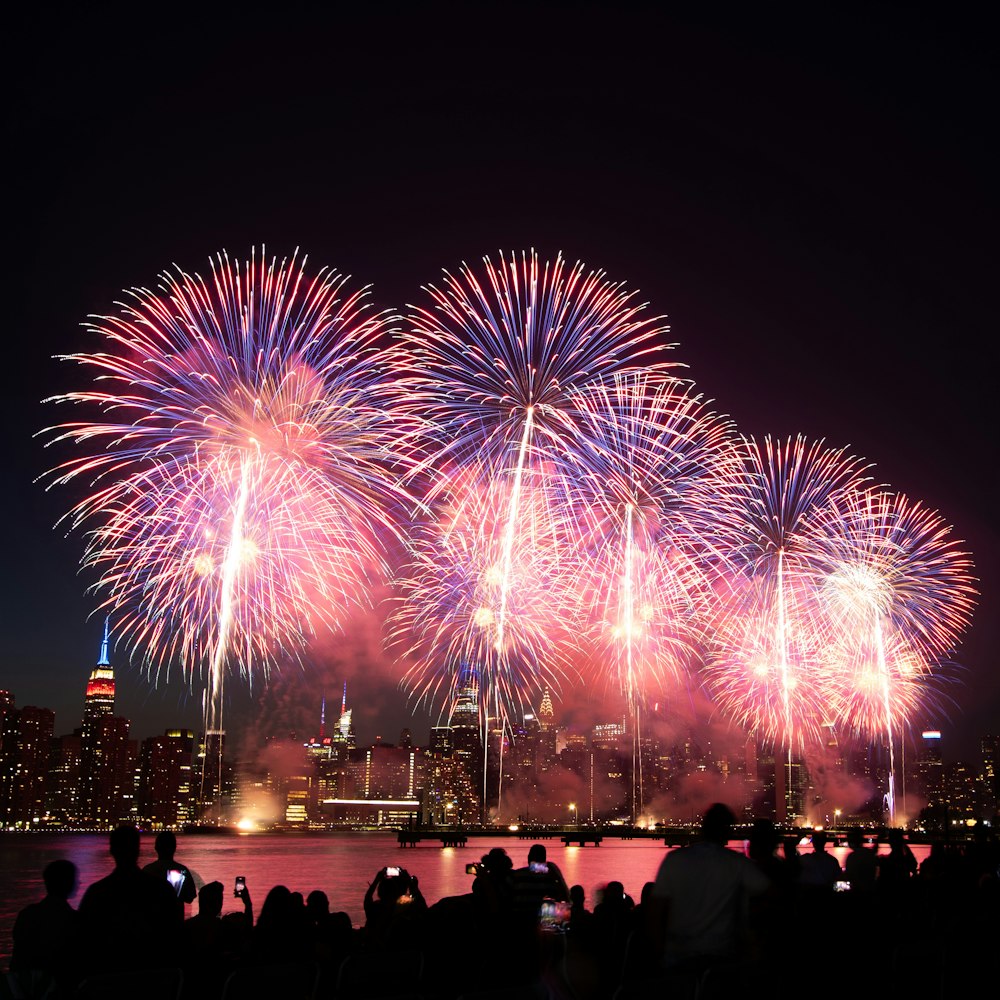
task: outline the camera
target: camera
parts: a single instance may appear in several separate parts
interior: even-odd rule
[[[466,874],[477,875],[483,871],[483,865],[479,863],[468,863],[465,868]]]
[[[390,878],[394,878],[399,877],[401,873],[401,868],[394,866],[388,866],[385,870],[385,877]]]
[[[850,881],[839,880],[834,883],[834,890],[839,892],[844,891],[850,890],[851,886]]]
[[[167,880],[179,896],[185,879],[185,875],[183,871],[176,869],[171,869],[167,871]]]
[[[234,896],[238,898],[246,888],[246,880],[244,876],[237,876],[235,880],[234,891]]]

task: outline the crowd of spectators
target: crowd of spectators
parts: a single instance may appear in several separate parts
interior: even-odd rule
[[[169,832],[156,838],[157,861],[139,868],[140,835],[133,827],[119,827],[109,837],[113,871],[87,888],[75,910],[69,902],[78,887],[76,867],[68,860],[53,861],[44,870],[45,898],[21,911],[14,926],[11,964],[0,992],[14,1000],[68,1000],[96,976],[169,968],[179,969],[183,1000],[220,1000],[229,978],[240,971],[314,967],[313,998],[410,996],[446,1000],[503,989],[555,1000],[623,1000],[628,990],[655,991],[668,983],[700,998],[733,995],[737,988],[758,987],[772,997],[792,997],[822,976],[835,976],[851,997],[931,994],[946,997],[974,987],[981,972],[995,980],[994,952],[1000,937],[1000,847],[985,826],[969,842],[936,844],[919,867],[901,830],[890,831],[888,853],[879,854],[853,829],[844,866],[827,849],[827,833],[814,830],[810,851],[781,839],[769,821],[757,821],[742,852],[730,848],[734,815],[720,803],[705,812],[700,838],[690,846],[666,852],[653,878],[644,885],[637,903],[612,879],[591,908],[582,886],[568,884],[541,844],[532,845],[522,868],[501,848],[492,849],[473,865],[470,892],[427,902],[416,877],[400,867],[377,871],[362,901],[364,921],[357,925],[346,912],[331,911],[328,896],[318,889],[303,895],[281,884],[270,888],[256,916],[248,888],[239,888],[240,909],[223,915],[224,885],[214,880],[197,891],[197,912],[184,919],[185,903],[195,901],[194,878],[174,856],[177,841]],[[346,988],[345,968],[367,961],[369,970],[351,993]]]

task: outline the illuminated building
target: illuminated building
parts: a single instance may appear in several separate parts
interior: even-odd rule
[[[536,767],[539,774],[544,774],[555,765],[557,758],[557,727],[553,705],[549,691],[545,689],[537,714],[538,728],[538,743],[536,761]]]
[[[197,818],[200,823],[220,825],[226,823],[228,810],[232,802],[235,790],[233,768],[225,752],[226,734],[224,730],[214,729],[201,734],[194,773],[195,785],[194,794],[197,805]]]
[[[78,728],[74,733],[54,738],[50,745],[47,808],[47,824],[61,828],[72,828],[78,825],[80,813],[80,801],[82,790],[83,756],[83,741],[81,732]]]
[[[106,829],[121,821],[133,818],[135,806],[134,769],[137,745],[129,739],[129,720],[114,715],[115,701],[115,679],[109,656],[109,619],[106,617],[98,661],[91,673],[86,688],[81,735],[80,790],[77,824],[86,828]]]
[[[109,619],[106,617],[98,662],[90,674],[86,690],[83,720],[83,735],[86,740],[93,725],[106,716],[114,715],[115,691],[115,682],[114,673],[109,660]]]
[[[928,729],[922,732],[917,755],[916,770],[920,794],[929,803],[934,803],[939,800],[943,791],[944,774],[941,735],[941,731]]]
[[[980,778],[983,784],[990,803],[989,813],[997,813],[1000,809],[1000,737],[986,735],[980,739]]]
[[[346,681],[344,685],[341,712],[333,733],[331,735],[331,744],[335,747],[341,747],[350,750],[356,748],[356,739],[352,717],[352,710],[347,708],[346,698],[347,686]]]
[[[0,760],[0,829],[37,829],[44,819],[49,752],[54,726],[54,713],[48,709],[30,706],[17,710],[11,697],[3,712]]]
[[[139,783],[137,797],[138,815],[140,822],[156,829],[182,826],[194,820],[194,799],[192,795],[193,762],[196,734],[192,730],[174,729],[165,731],[164,735],[146,738],[141,745],[139,759]]]

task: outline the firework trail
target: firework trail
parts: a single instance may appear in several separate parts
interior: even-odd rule
[[[590,395],[586,438],[594,449],[591,465],[580,478],[581,503],[577,515],[580,561],[576,590],[589,661],[607,674],[624,695],[633,726],[633,819],[642,812],[640,714],[650,689],[659,697],[664,689],[682,682],[697,652],[705,606],[714,600],[720,568],[716,511],[736,498],[736,452],[732,422],[711,411],[706,400],[691,393],[689,384],[674,379],[645,374],[621,376]]]
[[[827,696],[836,718],[867,739],[883,734],[890,754],[885,804],[892,825],[896,824],[895,737],[918,710],[934,702],[936,671],[970,621],[975,602],[971,559],[950,536],[951,530],[937,514],[899,494],[872,490],[849,493],[833,513],[810,526],[809,541],[816,551],[819,591],[823,600]]]
[[[783,441],[744,439],[746,463],[745,491],[733,529],[744,538],[734,555],[743,568],[733,582],[733,594],[716,620],[713,655],[707,671],[708,682],[720,706],[751,731],[787,747],[789,780],[793,748],[819,736],[825,713],[817,598],[812,559],[815,551],[804,535],[810,524],[818,519],[826,523],[845,497],[861,486],[867,466],[844,450],[829,448],[822,441],[809,443],[800,437]],[[791,780],[786,783],[786,803],[791,804]]]
[[[514,588],[527,586],[521,567],[540,561],[548,567],[571,558],[566,552],[527,556],[529,546],[573,543],[562,529],[578,476],[595,454],[586,437],[591,394],[619,374],[638,370],[663,371],[672,366],[664,359],[666,328],[659,317],[643,318],[632,293],[579,263],[569,268],[562,257],[543,265],[533,252],[494,262],[485,257],[482,277],[464,264],[457,275],[445,272],[441,287],[427,286],[428,307],[409,307],[409,328],[400,346],[409,404],[424,415],[431,430],[419,444],[428,501],[433,507],[444,493],[451,518],[466,522],[477,516],[483,490],[493,497],[493,482],[501,482],[502,500],[490,499],[489,541],[481,541],[475,561],[488,561],[497,583],[491,610],[493,637],[480,652],[481,691],[496,704],[501,725],[506,725],[515,690],[509,680],[539,671],[539,654],[516,639],[532,630],[517,620],[527,604]],[[466,620],[446,590],[410,587],[412,599],[437,601],[425,613],[441,621],[441,628],[465,634]],[[456,664],[422,657],[408,677],[406,685],[422,694],[437,688],[426,676],[442,670],[451,677]],[[480,483],[458,498],[450,482],[454,468],[474,470]],[[455,513],[465,503],[471,504],[469,514]]]
[[[212,259],[209,280],[177,270],[161,274],[158,289],[132,288],[116,315],[94,317],[86,326],[106,341],[106,350],[67,356],[93,376],[95,386],[53,398],[55,402],[79,405],[86,415],[48,430],[49,443],[70,442],[82,450],[47,474],[51,485],[85,482],[92,490],[64,516],[73,528],[88,526],[83,565],[96,572],[102,608],[115,608],[122,634],[156,679],[178,666],[188,680],[207,675],[206,724],[220,727],[224,674],[236,668],[249,680],[285,656],[297,654],[319,627],[338,627],[352,608],[367,605],[372,584],[387,575],[385,539],[397,531],[395,516],[405,499],[391,482],[401,460],[392,448],[398,416],[383,385],[379,340],[390,328],[390,316],[370,313],[366,290],[348,291],[346,278],[327,268],[308,278],[305,258],[277,261],[255,251],[246,265],[221,254]]]

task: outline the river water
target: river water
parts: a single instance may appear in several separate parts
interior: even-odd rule
[[[442,848],[437,841],[426,841],[413,848],[400,848],[394,832],[339,832],[323,834],[178,835],[176,859],[191,868],[198,885],[217,879],[227,886],[227,910],[243,908],[230,894],[236,876],[244,875],[257,913],[271,887],[280,883],[305,895],[317,888],[327,893],[332,909],[347,911],[356,927],[363,922],[363,896],[375,873],[384,865],[399,865],[418,877],[420,888],[428,903],[470,891],[472,878],[465,869],[493,847],[504,847],[517,867],[525,864],[530,842],[510,837],[474,837],[462,848]],[[0,834],[0,965],[6,969],[10,954],[12,925],[20,909],[45,895],[40,874],[47,863],[58,858],[72,859],[80,872],[80,888],[70,903],[77,905],[85,887],[111,871],[107,834],[5,833]],[[588,909],[598,902],[600,890],[611,880],[618,880],[637,902],[644,882],[652,880],[667,849],[660,840],[621,840],[606,838],[600,846],[565,846],[557,839],[544,841],[550,859],[560,866],[568,885],[581,884],[586,892]],[[143,835],[140,865],[155,860],[152,835]],[[929,849],[914,845],[914,855],[921,861]],[[847,847],[831,850],[843,864]],[[742,842],[729,845],[742,850]]]

